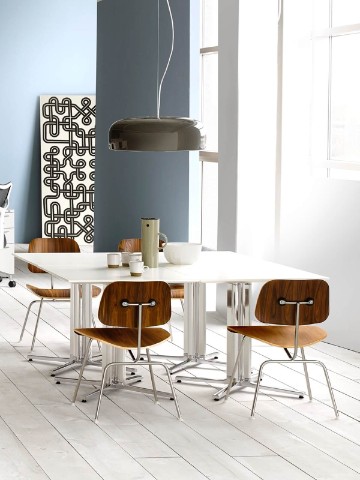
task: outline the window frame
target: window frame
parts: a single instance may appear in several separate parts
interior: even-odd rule
[[[204,47],[200,48],[201,75],[201,88],[200,86],[201,94],[201,119],[203,119],[204,113],[204,73],[203,75],[204,69],[203,64],[204,56],[209,55],[213,55],[214,54],[218,55],[219,50],[218,46],[212,46],[210,47]],[[205,150],[200,151],[199,158],[200,161],[207,161],[218,162],[218,151],[210,150],[205,149]]]
[[[219,155],[218,151],[204,149],[199,152],[199,160],[201,163],[201,241],[203,244],[204,226],[204,176],[205,178],[204,169],[204,162],[218,163],[219,159]],[[212,45],[204,47],[202,45],[200,48],[200,62],[201,74],[200,95],[201,103],[200,107],[201,113],[201,119],[203,122],[204,116],[204,93],[205,89],[204,74],[204,60],[205,56],[210,55],[218,55],[219,51],[218,45]],[[202,38],[204,37],[204,3],[202,0],[201,5],[201,13],[200,17],[201,21],[200,29]],[[217,237],[217,231],[216,234]]]
[[[323,147],[326,152],[326,159],[313,158],[314,167],[324,173],[327,178],[334,179],[338,178],[343,179],[360,180],[358,173],[360,170],[360,157],[357,161],[342,159],[344,160],[335,160],[331,157],[332,133],[333,128],[332,117],[332,103],[333,99],[332,92],[332,85],[333,71],[332,67],[333,53],[333,38],[348,35],[360,35],[360,23],[342,25],[333,27],[332,22],[333,9],[332,0],[329,0],[329,28],[315,29],[310,36],[313,43],[312,47],[314,51],[316,40],[326,38],[328,39],[328,70],[327,77],[328,81],[327,104],[327,120],[326,146]],[[355,172],[353,178],[350,173],[351,171]],[[313,86],[313,98],[315,96]],[[315,84],[313,79],[313,85]],[[342,172],[344,176],[342,178]],[[312,149],[314,148],[312,144]]]

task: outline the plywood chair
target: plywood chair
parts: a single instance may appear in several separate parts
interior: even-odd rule
[[[50,288],[39,287],[29,284],[25,285],[29,290],[38,297],[29,304],[19,340],[22,340],[27,323],[32,304],[39,303],[36,322],[34,330],[30,352],[32,352],[34,348],[42,307],[45,302],[49,302],[70,301],[70,288],[54,288],[54,284],[52,276],[50,276]],[[66,238],[34,238],[29,244],[28,253],[80,253],[80,247],[74,239]],[[68,361],[69,359],[61,357],[56,357],[36,356],[31,354],[28,357],[30,361],[35,359],[65,362],[67,363],[54,371],[71,364],[75,361]],[[39,274],[47,273],[33,265],[28,264],[28,268],[32,273]],[[92,296],[97,297],[101,292],[100,287],[92,286]]]
[[[106,287],[102,296],[99,308],[99,319],[105,327],[75,329],[74,332],[89,339],[86,353],[79,376],[72,402],[75,403],[87,361],[87,357],[93,340],[100,341],[123,350],[136,349],[136,354],[134,362],[120,361],[108,363],[104,368],[95,417],[95,421],[97,421],[108,369],[116,365],[130,366],[137,365],[145,365],[149,367],[152,386],[152,390],[138,387],[131,385],[127,379],[122,384],[117,383],[115,387],[119,388],[138,391],[146,393],[152,392],[157,403],[159,394],[174,399],[178,417],[180,420],[180,412],[169,369],[165,364],[152,361],[149,350],[150,347],[169,339],[170,335],[168,331],[160,327],[168,322],[171,316],[171,302],[170,287],[166,282],[155,282],[114,282]],[[164,392],[157,392],[153,370],[153,365],[159,365],[165,369],[171,390],[171,395]],[[147,361],[141,359],[141,348],[146,348]]]
[[[226,393],[226,398],[228,398],[241,357],[242,347],[246,337],[258,340],[267,344],[283,348],[288,353],[289,359],[281,360],[265,360],[260,367],[250,416],[254,416],[259,390],[262,386],[260,382],[263,374],[264,367],[272,363],[303,364],[309,398],[312,399],[312,395],[307,367],[310,363],[320,365],[324,372],[336,417],[339,416],[327,369],[321,361],[315,360],[307,360],[303,348],[321,342],[327,335],[326,331],[314,324],[325,322],[329,314],[329,285],[323,280],[273,280],[265,284],[261,290],[256,304],[255,315],[260,322],[273,325],[261,326],[227,326],[228,331],[243,336],[240,348]],[[289,348],[294,349],[292,355],[288,352]],[[301,358],[298,358],[299,349],[301,353]]]

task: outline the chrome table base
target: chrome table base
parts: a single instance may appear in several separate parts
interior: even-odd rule
[[[198,367],[205,364],[212,365],[226,365],[225,362],[217,361],[219,352],[212,352],[208,354],[205,353],[206,347],[206,293],[204,284],[185,284],[185,295],[186,301],[184,307],[185,320],[186,324],[184,330],[184,351],[186,352],[183,357],[183,361],[169,368],[172,375],[184,370]],[[198,377],[195,381],[195,377],[181,376],[176,376],[174,381],[181,382],[179,381],[188,382],[201,381]]]
[[[56,362],[63,362],[62,364],[54,368],[51,372],[51,377],[55,377],[57,372],[64,369],[73,368],[81,365],[82,361],[81,359],[65,357],[43,356],[28,354],[28,361],[34,361],[32,360],[47,362],[51,363]],[[101,366],[101,354],[92,357],[92,360],[88,361],[88,365]],[[99,360],[93,360],[99,357]]]
[[[227,333],[227,362],[220,362],[216,360],[217,352],[209,355],[202,355],[197,354],[190,356],[178,365],[176,365],[170,369],[172,374],[177,372],[204,364],[220,364],[227,365],[227,372],[225,376],[219,379],[190,376],[175,376],[177,382],[201,383],[210,385],[217,384],[225,385],[214,394],[214,400],[219,400],[225,396],[227,392],[229,383],[232,377],[232,370],[236,360],[236,356],[241,340],[240,336]],[[251,284],[247,283],[233,283],[227,293],[227,325],[248,325],[251,323],[250,314],[250,300]],[[242,389],[248,388],[255,389],[257,379],[252,375],[251,366],[251,342],[248,338],[243,347],[241,365],[234,376],[234,381],[229,393],[233,392],[235,388]],[[200,315],[196,326],[196,321],[192,326],[195,330],[196,334],[192,344],[190,339],[187,340],[196,352],[203,352],[206,347],[206,319]],[[189,291],[190,300],[188,308],[191,309],[190,314],[190,318],[195,318],[200,311],[205,311],[205,290],[197,286],[198,290]],[[261,390],[266,390],[274,392],[302,397],[305,394],[302,392],[261,385]]]
[[[202,365],[221,365],[225,366],[226,362],[218,361],[218,352],[214,352],[205,355],[195,356],[189,356],[182,362],[170,368],[171,374],[177,373],[181,371],[190,369],[198,367]],[[191,383],[202,382],[209,382],[218,383],[218,381],[214,379],[209,378],[197,377],[192,377],[180,375],[175,376],[175,382],[187,382]],[[219,382],[223,383],[222,381]]]
[[[300,398],[304,398],[304,392],[293,390],[279,388],[270,386],[266,386],[261,384],[261,391],[265,390],[270,391],[274,393],[284,394],[293,396],[297,396]],[[233,382],[233,384],[230,388],[230,394],[233,393],[235,388],[242,390],[246,388],[256,389],[257,382],[251,379],[243,379],[245,380],[237,381]],[[225,397],[227,393],[228,387],[229,379],[226,380],[227,385],[223,388],[217,391],[213,396],[215,401],[217,401]]]
[[[141,382],[142,376],[138,375],[134,375],[121,382],[112,381],[112,382],[104,387],[103,393],[106,397],[106,392],[110,390],[122,390],[135,391],[139,393],[152,395],[154,394],[153,390],[145,387],[134,386],[135,383]],[[86,402],[92,396],[100,394],[100,388],[98,388],[86,395],[82,397],[82,402]],[[162,398],[173,399],[172,394],[168,392],[157,391],[157,395]],[[95,382],[92,382],[93,386]],[[82,380],[83,385],[84,380]],[[96,383],[101,383],[100,381]]]

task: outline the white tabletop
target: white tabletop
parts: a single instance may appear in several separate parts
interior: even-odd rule
[[[185,303],[184,330],[184,350],[189,358],[199,358],[205,355],[206,349],[206,305],[204,291],[205,283],[234,283],[232,284],[263,282],[274,279],[305,279],[326,278],[319,275],[290,267],[226,251],[204,251],[197,262],[192,265],[174,265],[167,262],[161,253],[159,257],[159,267],[146,270],[141,277],[131,277],[128,267],[121,267],[113,269],[107,267],[107,253],[51,253],[43,254],[37,253],[15,254],[16,258],[36,266],[49,273],[74,285],[79,284],[106,284],[116,281],[153,281],[160,280],[170,283],[185,283],[185,290],[191,290],[194,285],[198,285],[202,288],[195,288],[193,292],[194,298],[189,301],[191,294],[187,295],[187,299]],[[91,315],[79,316],[80,309],[77,303],[80,298],[75,296],[71,298],[75,307],[71,309],[73,326],[91,326]],[[75,358],[82,358],[84,353],[80,348],[71,326],[70,331],[70,353]],[[230,375],[234,362],[236,348],[235,339],[228,339],[227,355],[228,361],[228,374]],[[244,363],[245,378],[250,377],[251,365],[251,347],[249,343],[244,350],[247,359]],[[82,297],[82,301],[86,311],[91,312],[91,295],[87,295],[90,289],[84,289]],[[113,361],[112,350],[104,348],[102,353],[107,352],[104,358]],[[83,325],[84,317],[88,323]]]
[[[235,253],[223,251],[204,251],[197,262],[192,265],[174,265],[167,262],[161,253],[159,257],[159,268],[152,268],[148,270],[140,277],[131,277],[128,267],[121,267],[114,269],[107,268],[107,253],[55,253],[47,254],[35,253],[15,254],[16,258],[32,264],[54,275],[71,283],[107,283],[119,280],[124,281],[148,281],[161,280],[170,283],[236,283],[243,282],[250,283],[267,281],[273,279],[304,279],[327,278],[321,275]]]

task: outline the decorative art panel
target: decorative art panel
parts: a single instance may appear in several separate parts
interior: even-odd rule
[[[42,221],[44,237],[66,237],[73,238],[80,244],[89,244],[93,242],[94,234],[94,190],[95,168],[95,120],[96,108],[94,95],[74,95],[68,96],[53,95],[40,97],[41,156],[42,202]]]

